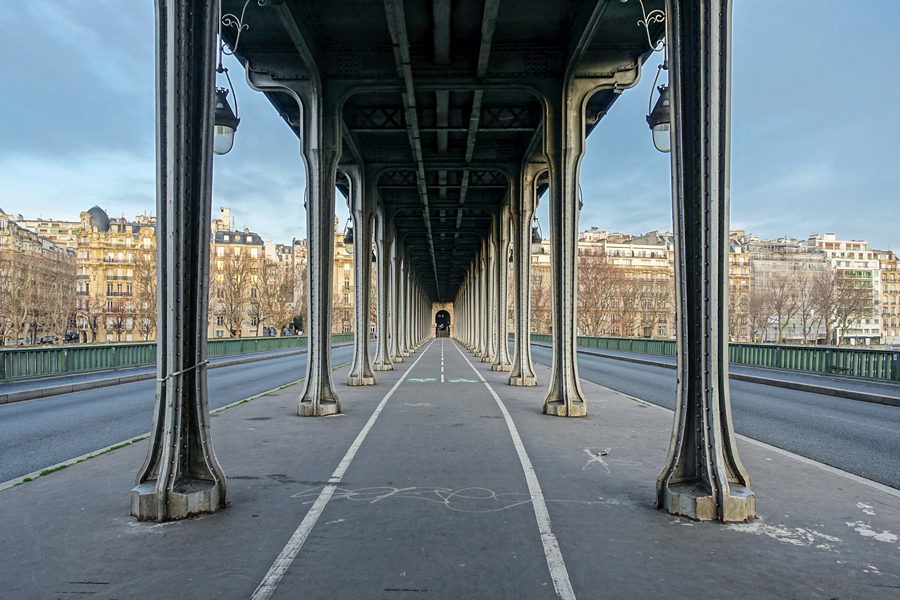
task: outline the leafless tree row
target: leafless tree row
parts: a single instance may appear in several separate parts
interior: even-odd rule
[[[76,262],[73,256],[49,254],[44,255],[3,252],[0,256],[0,338],[4,344],[38,343],[41,337],[53,337],[61,344],[75,316],[75,296]]]
[[[855,320],[872,317],[876,299],[871,280],[849,270],[837,270],[829,267],[821,270],[805,272],[801,270],[775,273],[773,277],[755,278],[741,306],[746,312],[754,341],[783,341],[787,334],[785,330],[788,324],[793,324],[795,338],[799,327],[799,339],[805,343],[822,339],[827,343],[834,341],[840,344]],[[766,332],[773,326],[776,333],[776,340],[765,340]]]

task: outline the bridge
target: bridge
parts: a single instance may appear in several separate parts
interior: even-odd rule
[[[763,446],[741,443],[759,488],[770,491],[768,515],[803,514],[802,527],[761,519],[733,425],[728,372],[727,314],[730,124],[730,0],[632,0],[485,2],[361,0],[350,5],[316,0],[157,0],[159,317],[155,401],[148,440],[89,462],[64,498],[103,505],[81,524],[72,504],[52,520],[87,544],[110,544],[88,568],[67,568],[64,554],[46,562],[67,575],[64,593],[221,597],[391,597],[405,592],[458,597],[600,597],[713,596],[700,589],[804,595],[810,587],[784,570],[784,555],[812,577],[835,577],[832,550],[860,557],[840,573],[865,595],[887,597],[900,574],[879,559],[880,546],[898,541],[875,517],[896,521],[896,489],[843,476]],[[657,132],[661,145],[671,144],[676,270],[675,414],[664,413],[582,381],[578,368],[576,320],[578,173],[586,136],[640,76],[645,60],[664,42],[669,72],[671,137]],[[215,87],[219,31],[251,86],[265,95],[299,139],[307,177],[309,330],[303,381],[210,417],[206,326],[213,153],[238,124]],[[372,246],[376,253],[377,341],[371,355],[367,333],[369,294],[355,294],[355,338],[349,367],[334,370],[331,334],[332,234],[337,188],[350,200],[356,285],[369,290]],[[529,334],[531,218],[542,197],[549,203],[553,302],[552,335],[546,369],[535,366]],[[110,522],[108,497],[97,497],[97,476],[126,494],[132,469],[116,470],[114,456],[135,459],[130,519]],[[30,523],[52,492],[49,478],[5,492],[23,500],[15,512],[20,523]],[[176,557],[176,566],[151,583],[133,548],[121,542],[132,530],[142,543],[141,555]],[[512,258],[515,328],[511,352],[506,333],[508,258]],[[885,572],[884,589],[869,586],[866,578]],[[694,521],[716,521],[733,525],[704,529]],[[760,584],[760,572],[776,573],[776,581]]]

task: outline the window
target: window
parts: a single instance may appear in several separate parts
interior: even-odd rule
[[[667,335],[666,328],[665,326],[659,326],[658,329],[658,335],[662,336],[666,336]]]
[[[251,258],[258,258],[258,248],[251,248]]]
[[[216,319],[216,325],[220,327],[224,326],[224,317],[222,316],[217,316]]]
[[[257,318],[256,317],[252,317],[250,321],[250,325],[254,327],[257,326],[258,322]]]
[[[224,336],[224,332],[221,330],[217,330],[216,333],[216,337],[222,338]]]
[[[241,252],[241,246],[240,248],[239,246],[234,248],[234,256],[240,256]]]
[[[222,246],[218,246],[216,249],[216,256],[219,257],[224,257],[225,253],[225,248]]]

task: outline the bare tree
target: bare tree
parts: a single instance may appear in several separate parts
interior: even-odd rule
[[[133,296],[134,326],[145,341],[155,337],[155,332],[157,325],[157,282],[156,251],[152,248],[145,248],[135,254],[133,273]]]
[[[753,342],[759,342],[764,341],[767,330],[772,321],[772,298],[770,288],[758,280],[754,280],[748,293],[746,305],[746,310],[752,335]]]
[[[58,345],[64,343],[66,335],[75,316],[75,302],[76,264],[74,256],[61,254],[47,257],[42,261],[42,266],[39,285],[41,292],[41,304],[45,316],[44,321],[45,327],[56,337]]]
[[[16,252],[3,252],[0,256],[0,299],[0,319],[4,320],[7,336],[11,338],[13,346],[18,346],[21,335],[26,324],[32,321],[34,274],[34,257]]]
[[[550,324],[552,316],[551,289],[551,282],[542,274],[541,270],[532,267],[531,274],[531,291],[532,333],[546,334],[551,333]]]
[[[783,342],[783,333],[786,325],[797,312],[797,291],[796,278],[789,273],[779,272],[768,282],[771,314],[777,325],[777,343]]]
[[[578,318],[580,328],[585,335],[592,336],[607,335],[613,302],[619,292],[620,274],[603,251],[586,251],[578,257]]]
[[[817,316],[818,321],[825,327],[825,343],[834,343],[833,339],[838,312],[838,275],[835,269],[826,269],[816,274],[812,279],[811,288],[813,309]]]
[[[849,328],[853,321],[872,316],[875,300],[871,281],[856,277],[853,272],[845,270],[838,270],[836,278],[837,304],[835,316],[838,328],[841,334],[841,340],[848,335]]]
[[[115,332],[117,343],[122,341],[123,332],[129,329],[129,325],[133,324],[134,315],[130,302],[120,298],[112,301],[112,307],[108,309],[106,315],[106,330]]]
[[[814,275],[807,273],[803,273],[797,277],[796,282],[797,299],[796,306],[796,317],[801,326],[804,343],[807,343],[810,339],[813,328],[820,322],[818,315],[815,308],[815,300],[813,289]]]
[[[291,304],[294,285],[293,274],[289,264],[279,263],[267,257],[258,262],[258,270],[251,278],[251,284],[255,291],[255,304],[258,309],[258,323],[276,329],[278,336],[293,316],[293,308]]]
[[[244,253],[213,257],[214,267],[211,271],[210,284],[212,295],[209,309],[218,316],[222,316],[224,325],[228,330],[231,337],[240,337],[243,325],[251,306],[250,290],[251,286],[251,277],[254,273],[256,260]]]
[[[99,329],[101,324],[101,320],[106,312],[106,299],[97,292],[80,297],[76,312],[85,330],[90,332],[90,342],[96,342]]]

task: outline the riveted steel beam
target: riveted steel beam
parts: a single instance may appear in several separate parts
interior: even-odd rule
[[[218,20],[217,0],[157,0],[156,5],[157,22],[157,189],[158,239],[157,252],[159,301],[158,306],[157,375],[156,401],[147,457],[139,470],[131,497],[131,514],[140,520],[167,521],[215,511],[226,506],[226,479],[213,450],[209,427],[207,372],[207,324],[213,145],[213,109],[215,42]]]
[[[669,512],[699,520],[745,521],[756,517],[755,494],[751,491],[749,478],[738,456],[731,417],[728,371],[728,253],[730,158],[730,80],[731,0],[697,0],[683,2],[667,1],[668,39],[671,56],[673,209],[675,224],[675,265],[678,381],[675,425],[667,461],[658,481],[658,506]]]

